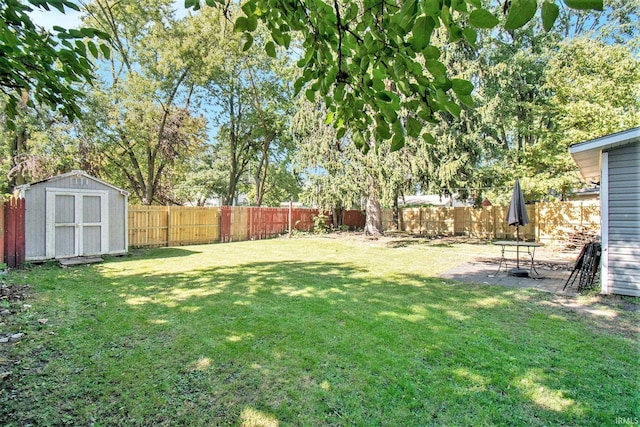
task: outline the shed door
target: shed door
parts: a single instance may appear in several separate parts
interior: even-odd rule
[[[55,189],[47,189],[47,219],[46,252],[47,258],[59,258],[80,256],[95,255],[108,252],[108,192],[74,191]]]

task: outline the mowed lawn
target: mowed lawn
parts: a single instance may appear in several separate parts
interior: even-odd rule
[[[555,304],[553,295],[531,290],[463,284],[437,278],[438,274],[474,255],[494,250],[491,246],[421,244],[397,246],[317,237],[156,249],[108,260],[104,264],[64,269],[49,264],[11,273],[5,281],[31,285],[31,297],[16,318],[1,329],[26,333],[17,343],[0,344],[11,373],[0,381],[0,425],[191,426],[243,425],[250,426],[489,426],[614,425],[640,417],[640,376],[637,313],[609,304],[579,311]]]

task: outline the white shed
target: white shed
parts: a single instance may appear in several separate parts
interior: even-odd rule
[[[601,292],[605,294],[615,294],[640,296],[640,127],[639,127],[570,146],[570,153],[579,167],[581,174],[587,182],[600,183],[601,229],[602,250],[601,267]]]
[[[25,257],[27,261],[111,254],[125,254],[128,248],[128,192],[92,176],[83,171],[75,170],[43,181],[17,187],[26,204],[25,222],[26,240]]]

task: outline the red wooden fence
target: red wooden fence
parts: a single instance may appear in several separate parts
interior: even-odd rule
[[[3,225],[0,230],[2,235],[3,245],[3,262],[10,267],[15,267],[21,265],[25,259],[25,200],[21,198],[16,198],[12,197],[4,203]]]
[[[349,227],[349,230],[363,229],[365,225],[365,216],[364,212],[357,210],[344,210],[343,213],[342,224]]]
[[[221,242],[231,242],[231,206],[223,206],[220,210],[220,238]]]

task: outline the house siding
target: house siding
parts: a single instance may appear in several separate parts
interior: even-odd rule
[[[608,153],[608,220],[606,225],[608,234],[608,247],[605,255],[608,259],[607,279],[610,293],[626,295],[640,296],[640,143],[636,142],[609,150]]]

